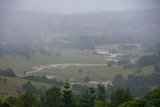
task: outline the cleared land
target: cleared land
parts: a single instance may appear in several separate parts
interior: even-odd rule
[[[76,82],[80,82],[79,81],[83,82],[85,81],[85,77],[87,77],[87,76],[93,81],[112,81],[116,75],[121,74],[126,78],[129,76],[127,75],[133,74],[137,74],[136,69],[123,69],[123,67],[122,66],[108,67],[102,66],[104,67],[97,66],[93,67],[85,66],[87,67],[68,66],[70,67],[60,68],[56,68],[48,69],[46,68],[41,71],[40,71],[34,74],[43,76],[46,75],[54,76],[56,79],[64,81],[67,79],[71,79]],[[152,67],[147,67],[142,69],[142,73],[141,74],[147,75],[151,73],[153,71],[153,67],[151,66]],[[82,69],[82,72],[80,72],[80,69]]]
[[[12,68],[18,77],[21,77],[26,76],[26,72],[33,71],[45,66],[46,67],[37,72],[33,73],[40,76],[45,76],[47,75],[56,78],[57,80],[64,81],[67,79],[71,81],[73,84],[76,83],[85,83],[85,77],[89,77],[91,81],[100,82],[112,81],[116,75],[121,74],[123,75],[125,79],[131,74],[140,75],[145,74],[143,75],[147,75],[153,72],[153,66],[147,67],[142,69],[142,73],[141,74],[137,74],[136,69],[124,69],[123,66],[115,66],[111,67],[103,66],[83,66],[83,65],[84,64],[88,65],[93,64],[106,65],[108,62],[101,58],[97,55],[92,53],[94,52],[92,51],[83,51],[76,49],[64,49],[60,50],[55,50],[51,51],[49,56],[36,54],[37,55],[31,55],[29,59],[27,59],[23,56],[18,55],[12,56],[7,55],[0,58],[0,68],[3,69]],[[7,81],[5,85],[2,80],[1,82],[0,80],[0,86],[1,84],[0,91],[2,96],[2,93],[6,93],[5,97],[8,95],[12,95],[16,96],[17,94],[16,90],[20,88],[21,88],[22,84],[24,84],[28,81],[20,78],[15,78],[7,77]],[[137,48],[132,50],[123,50],[119,48],[118,49],[119,44],[112,44],[114,45],[109,45],[97,46],[96,49],[107,50],[107,51],[111,50],[115,50],[120,53],[124,54],[125,56],[129,55],[134,57],[129,57],[132,59],[137,59],[140,57],[149,54],[144,52],[143,48],[140,47],[140,45],[137,45]],[[37,82],[32,81],[33,85],[37,86],[35,87],[46,88],[51,86],[43,83]],[[60,57],[57,57],[55,53],[60,52]],[[51,64],[53,66],[58,66],[56,67],[48,67],[46,66]],[[77,64],[82,65],[82,66],[75,66],[75,64]],[[63,66],[66,64],[72,64],[68,66]]]
[[[55,64],[72,63],[76,63],[97,64],[102,64],[107,62],[96,55],[93,55],[93,52],[89,51],[83,51],[76,49],[65,49],[58,52],[62,53],[60,57],[56,57],[55,53],[59,51],[58,50],[54,50],[54,51],[50,53],[52,54],[48,56],[40,55],[34,55],[30,56],[30,59],[27,59],[23,56],[17,56],[19,55],[13,56],[4,56],[1,58],[0,59],[0,68],[4,69],[8,68],[12,68],[15,72],[17,76],[25,76],[25,72],[27,72],[33,70],[32,67],[41,66],[39,65]]]
[[[86,50],[82,51],[78,49],[64,49],[58,50],[54,49],[56,50],[51,51],[49,56],[45,55],[41,55],[35,54],[37,55],[31,55],[29,59],[27,59],[23,56],[16,55],[14,56],[4,56],[1,58],[0,59],[0,67],[1,69],[12,68],[15,72],[17,76],[25,76],[26,72],[36,70],[32,68],[35,67],[39,67],[40,65],[57,64],[63,64],[67,63],[76,64],[107,64],[107,61],[106,61],[98,56],[98,55],[93,54],[93,51],[88,51]],[[47,75],[59,76],[65,78],[79,78],[83,77],[88,76],[92,78],[99,79],[112,80],[116,74],[124,74],[124,77],[126,77],[130,74],[131,74],[136,71],[132,69],[124,69],[120,66],[114,67],[97,67],[99,66],[93,67],[83,67],[71,66],[69,67],[61,69],[59,68],[48,69],[44,69],[40,72],[38,72],[38,75]],[[133,59],[137,60],[139,57],[149,54],[143,51],[145,50],[139,45],[141,44],[134,44],[138,47],[137,48],[130,50],[124,50],[119,48],[119,45],[121,44],[113,44],[111,45],[105,45],[97,46],[96,49],[107,50],[115,50],[120,53],[122,53],[126,56],[128,55],[132,56],[130,57],[131,61]],[[61,54],[60,57],[57,57],[56,54],[58,52]],[[78,73],[79,69],[82,69],[82,73]]]

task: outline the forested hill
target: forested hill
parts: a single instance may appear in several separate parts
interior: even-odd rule
[[[159,10],[147,10],[127,11],[105,12],[99,12],[81,13],[64,15],[47,13],[41,13],[21,11],[5,10],[0,10],[0,46],[5,45],[10,47],[19,46],[27,48],[33,48],[46,47],[46,45],[52,47],[57,45],[59,49],[60,48],[64,48],[66,46],[71,48],[75,48],[79,47],[79,41],[81,44],[81,40],[84,36],[85,38],[89,37],[91,45],[95,45],[101,43],[101,44],[116,43],[122,44],[123,43],[142,43],[145,48],[146,46],[149,51],[156,52],[160,50],[159,48],[160,32],[160,17]],[[67,46],[66,43],[71,43]],[[0,49],[1,51],[1,46]]]
[[[1,40],[12,37],[19,37],[19,40],[24,37],[28,39],[29,40],[33,40],[34,37],[38,37],[39,39],[54,36],[79,36],[83,35],[92,36],[96,35],[101,36],[101,35],[106,36],[114,36],[116,37],[123,36],[143,38],[144,36],[149,38],[151,36],[157,36],[158,38],[160,26],[160,16],[159,12],[160,10],[150,10],[132,11],[128,11],[106,12],[94,12],[83,14],[82,13],[76,14],[63,15],[57,14],[44,13],[40,13],[21,11],[4,10],[0,10],[0,34]]]

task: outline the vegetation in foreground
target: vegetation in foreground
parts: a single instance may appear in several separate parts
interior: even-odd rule
[[[61,90],[59,87],[53,86],[42,93],[41,94],[35,94],[34,90],[33,92],[33,87],[26,87],[26,91],[23,93],[22,93],[17,97],[15,97],[11,96],[5,99],[1,100],[0,101],[0,107],[159,107],[160,101],[160,89],[158,88],[148,93],[144,96],[139,98],[134,98],[129,90],[124,90],[123,88],[119,88],[114,91],[110,94],[107,91],[104,85],[100,84],[98,84],[96,88],[90,87],[85,91],[82,93],[74,93],[70,88],[70,84],[67,82],[66,82],[63,89]]]

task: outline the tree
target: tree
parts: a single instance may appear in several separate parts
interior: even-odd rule
[[[60,107],[60,104],[61,92],[60,88],[53,86],[51,88],[46,91],[42,99],[40,100],[45,103],[44,104],[43,106],[46,107]]]
[[[160,101],[160,88],[159,88],[157,89],[156,89],[150,92],[144,97],[147,101],[150,107],[159,107]]]
[[[113,66],[113,62],[111,61],[107,63],[107,67],[112,67]]]
[[[153,65],[158,63],[159,61],[160,63],[160,57],[157,55],[147,55],[149,56],[144,56],[139,59],[137,64],[139,67],[143,67]]]
[[[17,104],[17,107],[32,107],[36,101],[36,96],[32,94],[34,93],[28,91],[27,92],[19,96]]]
[[[135,102],[133,101],[128,101],[124,103],[119,106],[120,107],[138,107],[140,106],[135,106]],[[142,106],[141,105],[141,107],[142,107]]]
[[[22,85],[22,89],[25,91],[29,91],[35,94],[37,94],[37,90],[36,87],[34,87],[30,81],[27,81],[27,83]]]
[[[3,107],[3,103],[0,98],[0,107]]]
[[[96,100],[95,103],[95,107],[110,107],[110,106],[109,102],[100,100]]]
[[[81,107],[94,107],[95,97],[95,89],[92,87],[90,87],[88,91],[87,89],[86,92],[81,95]]]
[[[122,75],[123,74],[120,74],[116,75],[113,81],[113,84],[116,86],[122,86],[124,81],[124,79]]]
[[[111,107],[117,107],[127,101],[132,101],[133,99],[133,98],[130,92],[128,91],[130,90],[126,90],[126,92],[124,89],[120,88],[119,87],[116,91],[112,92],[111,97]]]
[[[73,100],[73,95],[71,90],[70,89],[70,85],[67,80],[66,83],[65,83],[62,97],[62,107],[74,107]]]
[[[90,77],[88,76],[85,77],[85,82],[90,82]]]
[[[117,65],[120,65],[127,64],[131,61],[130,60],[126,58],[127,59],[124,59],[118,60]]]
[[[6,71],[11,75],[9,76],[15,76],[15,74],[13,70],[14,69],[9,68],[8,67]]]
[[[79,69],[78,72],[81,73],[84,71],[81,69]]]
[[[155,65],[154,68],[154,70],[156,74],[160,73],[160,67],[157,65]]]
[[[92,39],[87,36],[82,36],[78,39],[80,39],[80,44],[79,42],[80,47],[79,45],[80,49],[84,50],[83,49],[91,50],[95,50],[95,45],[93,41],[94,40],[90,40]]]
[[[142,98],[136,100],[135,103],[135,107],[150,107],[148,104],[147,100],[146,99],[142,97]]]
[[[0,69],[0,75],[4,76],[15,77],[16,76],[12,69],[10,68],[9,68],[6,70]]]
[[[17,102],[17,98],[15,97],[10,96],[3,101],[5,102],[12,107],[15,106]]]
[[[135,72],[138,74],[140,74],[144,72],[140,69],[139,69]]]
[[[106,99],[106,93],[105,86],[101,84],[96,85],[98,86],[98,99],[102,101],[105,101]]]

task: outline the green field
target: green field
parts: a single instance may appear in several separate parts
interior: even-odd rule
[[[43,76],[42,75],[58,76],[54,78],[56,78],[56,79],[64,81],[67,79],[73,79],[74,82],[80,82],[78,81],[84,82],[84,78],[87,76],[93,81],[112,81],[116,75],[121,74],[127,79],[128,75],[133,74],[137,74],[136,69],[123,69],[123,67],[122,66],[108,67],[80,67],[70,66],[72,67],[61,68],[45,69],[35,74]],[[145,75],[147,75],[151,73],[152,73],[153,69],[152,65],[151,67],[147,67],[142,69],[142,73]],[[82,69],[82,72],[79,72],[80,69]]]
[[[86,50],[82,51],[78,49],[63,49],[59,50],[55,50],[51,51],[49,56],[45,55],[41,55],[37,54],[35,55],[31,55],[29,59],[27,59],[23,56],[18,55],[12,56],[7,55],[0,58],[0,68],[2,69],[11,68],[15,71],[16,75],[20,77],[25,76],[25,72],[31,71],[33,70],[32,67],[37,67],[41,65],[54,64],[74,63],[87,64],[107,64],[107,61],[93,54],[93,51],[88,51]],[[109,50],[115,50],[120,53],[123,53],[125,56],[130,55],[134,57],[131,57],[131,59],[133,59],[137,60],[140,57],[148,54],[149,53],[145,53],[142,47],[141,48],[139,44],[137,44],[137,48],[132,50],[123,50],[119,48],[118,47],[119,44],[113,44],[111,45],[105,45],[97,46],[96,49]],[[106,77],[107,74],[111,72],[112,73],[113,71],[113,74],[123,73],[127,75],[128,74],[130,73],[124,71],[127,71],[122,69],[124,68],[119,67],[109,68],[100,67],[100,68],[89,67],[87,68],[83,68],[83,72],[84,71],[82,74],[84,75],[85,71],[87,76],[88,72],[95,74],[97,74],[93,72],[101,73],[104,74],[101,72],[108,73],[105,75],[103,75],[99,77],[96,76],[95,78],[102,78],[110,79],[114,77],[114,75],[110,76],[111,77]],[[77,72],[77,71],[82,68],[71,67],[63,70],[67,72],[67,73],[74,72],[74,71]],[[60,73],[58,69],[54,69],[52,70],[44,70],[45,74],[50,73],[50,71],[52,75],[52,71],[56,72],[56,74],[61,75],[61,71]],[[61,56],[59,57],[55,56],[56,52],[60,52],[61,54]],[[135,58],[134,56],[138,56]]]
[[[27,59],[23,56],[17,55],[12,56],[6,55],[1,58],[0,59],[0,68],[3,69],[12,68],[18,77],[24,77],[26,72],[35,70],[31,67],[39,67],[40,65],[55,64],[61,64],[70,63],[75,64],[73,63],[86,64],[108,64],[106,63],[108,62],[101,58],[97,55],[93,54],[93,51],[89,51],[85,50],[83,51],[76,49],[63,49],[59,50],[53,50],[50,54],[49,56],[45,55],[38,55],[40,54],[31,55],[29,59]],[[60,68],[44,69],[41,71],[36,73],[36,75],[44,76],[45,75],[55,76],[56,79],[61,81],[65,81],[66,79],[71,80],[72,78],[72,82],[84,82],[85,78],[85,77],[89,77],[91,81],[100,81],[98,82],[105,81],[112,81],[116,75],[121,74],[122,74],[125,79],[127,79],[128,75],[133,74],[137,75],[137,74],[136,69],[125,69],[124,70],[122,66],[116,66],[116,65],[112,67],[97,67],[99,66],[91,67],[69,66],[65,68]],[[2,93],[7,91],[7,95],[17,95],[16,90],[20,88],[22,84],[26,83],[26,80],[19,78],[15,78],[7,77],[6,76],[7,80],[6,84],[3,84],[0,80],[0,86],[1,84],[0,91]],[[144,52],[143,48],[140,47],[140,45],[137,45],[138,48],[131,50],[125,50],[125,51],[118,48],[118,44],[112,44],[114,45],[109,45],[97,46],[96,49],[107,50],[115,50],[120,53],[122,53],[125,55],[139,56],[135,59],[137,59],[140,57],[149,54]],[[147,75],[153,72],[153,66],[151,66],[142,69],[142,73],[138,75],[142,74]],[[37,82],[31,82],[37,87],[46,88],[50,86],[48,85],[43,83]],[[58,52],[62,53],[60,57],[57,57],[55,54]],[[82,69],[82,72],[79,72],[80,69]],[[130,57],[134,59],[135,57]]]
[[[100,58],[96,55],[93,55],[91,51],[83,51],[76,49],[65,49],[60,51],[61,55],[60,57],[56,57],[55,54],[58,51],[56,50],[50,53],[52,54],[48,56],[40,55],[34,55],[30,56],[30,59],[27,59],[23,56],[19,56],[17,55],[13,57],[14,56],[3,56],[0,60],[0,68],[6,69],[7,68],[12,68],[15,72],[17,76],[24,76],[26,71],[31,71],[33,66],[34,67],[41,65],[54,64],[72,63],[82,63],[95,64],[106,63],[106,61]]]

